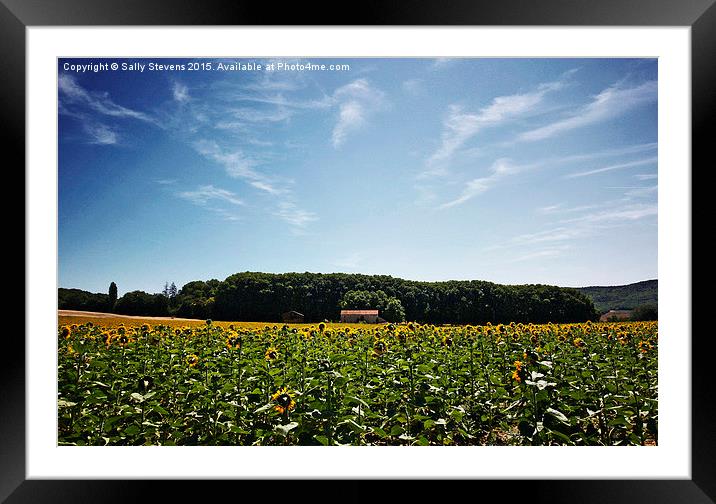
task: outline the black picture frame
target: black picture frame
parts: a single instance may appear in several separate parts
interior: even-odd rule
[[[683,168],[696,174],[695,165],[707,170],[716,165],[709,132],[713,129],[716,100],[716,0],[509,0],[493,1],[475,0],[382,2],[378,0],[360,2],[349,8],[337,3],[322,7],[320,3],[287,3],[280,6],[258,2],[179,0],[114,1],[99,0],[0,0],[0,60],[3,70],[0,78],[2,113],[7,130],[4,136],[5,157],[25,163],[25,87],[26,27],[37,26],[137,25],[142,26],[185,25],[421,25],[584,26],[682,26],[691,28],[692,129],[692,166]],[[396,490],[402,500],[425,496],[430,487],[446,497],[467,490],[472,500],[493,490],[511,500],[521,499],[530,502],[591,502],[708,503],[716,500],[716,430],[711,427],[713,414],[710,334],[693,330],[693,320],[684,321],[684,337],[692,340],[692,456],[690,480],[565,480],[471,481],[452,487],[412,481]],[[207,486],[185,481],[107,480],[25,480],[25,341],[6,333],[3,352],[6,356],[0,368],[0,501],[13,504],[29,502],[118,502],[155,500],[157,490],[164,501],[206,499]],[[353,480],[345,482],[292,482],[286,491],[292,500],[363,500],[375,498],[374,482]],[[211,493],[218,497],[226,490],[235,498],[247,491],[248,484],[269,498],[281,498],[282,487],[265,482],[211,482]]]

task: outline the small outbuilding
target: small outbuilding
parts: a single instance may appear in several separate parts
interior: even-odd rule
[[[289,311],[282,314],[282,319],[284,323],[304,323],[304,314],[294,311]]]
[[[630,320],[632,314],[632,310],[611,310],[606,313],[600,316],[600,322],[619,321]]]
[[[375,310],[341,310],[340,315],[340,321],[347,323],[358,323],[362,322],[369,323],[379,323],[382,319],[378,316],[379,312],[376,308]]]

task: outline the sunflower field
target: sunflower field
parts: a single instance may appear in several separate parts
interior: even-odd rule
[[[61,324],[58,331],[58,445],[655,445],[658,439],[657,322],[590,323],[553,325],[513,324],[476,326],[438,326],[413,324],[355,325],[336,324],[298,325],[229,324],[207,321],[199,325],[124,325],[113,320],[97,325],[91,322]]]

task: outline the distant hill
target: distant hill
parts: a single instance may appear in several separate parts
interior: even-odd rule
[[[638,306],[650,303],[656,304],[658,296],[658,280],[654,279],[621,286],[592,286],[579,288],[575,289],[584,294],[592,300],[596,308],[600,313],[604,313],[612,309],[616,310],[623,309],[633,309]]]

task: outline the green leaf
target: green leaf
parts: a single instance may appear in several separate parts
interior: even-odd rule
[[[295,428],[299,425],[297,422],[290,422],[290,423],[283,425],[279,425],[275,427],[275,431],[276,431],[285,437],[286,436],[287,436],[290,431]]]
[[[163,415],[169,415],[169,412],[164,408],[158,404],[152,406],[152,410],[157,412]]]
[[[260,407],[253,412],[255,414],[262,413],[268,411],[275,405],[271,402],[268,403]]]
[[[346,401],[354,401],[359,403],[366,408],[370,408],[369,404],[360,398],[355,396],[346,396]]]
[[[328,438],[325,436],[319,435],[315,435],[314,438],[315,439],[320,443],[325,446],[328,446]]]
[[[571,425],[568,417],[561,412],[555,409],[551,408],[547,408],[546,412],[552,415],[553,416],[558,420],[563,423],[567,425]]]
[[[572,445],[574,444],[570,438],[567,435],[555,430],[549,430],[549,433],[555,437],[559,438],[561,440],[567,444]]]
[[[372,432],[379,436],[379,437],[384,438],[388,436],[388,435],[384,430],[379,427],[374,427],[373,429],[372,427]]]
[[[123,431],[124,434],[129,436],[133,436],[139,433],[140,432],[140,428],[136,425],[131,425],[126,428]]]

